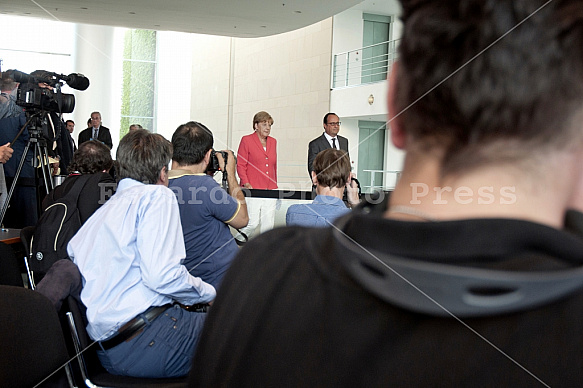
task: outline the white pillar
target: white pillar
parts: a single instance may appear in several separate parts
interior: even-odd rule
[[[75,91],[76,105],[73,115],[76,125],[73,137],[77,140],[79,132],[88,127],[86,124],[92,111],[97,111],[101,113],[103,125],[111,130],[114,150],[119,142],[119,128],[121,99],[117,98],[120,94],[121,84],[119,75],[121,66],[121,57],[115,48],[115,39],[116,29],[112,27],[81,24],[77,24],[75,31],[74,56],[74,72],[82,73],[91,81],[88,89],[84,91]]]

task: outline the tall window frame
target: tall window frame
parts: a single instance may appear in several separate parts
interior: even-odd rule
[[[120,127],[120,138],[129,132],[129,125],[138,124],[152,132],[156,132],[156,84],[158,60],[157,55],[157,31],[132,29],[125,32],[124,41],[122,75],[122,93]]]

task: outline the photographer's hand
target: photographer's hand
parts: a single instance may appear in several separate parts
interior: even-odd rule
[[[248,216],[247,207],[244,194],[239,185],[236,178],[236,160],[233,151],[229,150],[224,150],[227,154],[227,163],[226,167],[228,186],[228,193],[240,203],[240,207],[234,218],[233,218],[227,223],[231,226],[237,229],[241,228],[247,225],[249,220]],[[219,166],[221,163],[221,159],[219,159]]]
[[[11,158],[13,153],[13,149],[10,147],[10,143],[9,143],[4,144],[6,145],[0,146],[0,161],[1,163],[5,163]]]
[[[359,191],[357,183],[352,178],[356,177],[355,176],[352,172],[346,184],[347,196],[348,201],[351,207],[355,206],[359,204],[360,200],[358,193]]]
[[[229,175],[235,176],[236,172],[236,163],[233,151],[229,150],[225,150],[222,152],[226,152],[228,156],[227,159],[226,171],[227,171]]]

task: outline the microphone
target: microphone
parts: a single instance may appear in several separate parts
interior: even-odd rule
[[[60,77],[67,82],[67,85],[74,89],[83,91],[87,89],[89,87],[90,83],[89,79],[82,74],[76,73],[72,73],[67,76],[61,75]]]
[[[60,74],[43,70],[36,70],[29,75],[20,71],[14,70],[12,74],[14,81],[22,83],[46,83],[53,86],[60,80],[66,81],[69,86],[74,89],[84,91],[89,87],[90,82],[88,78],[79,73],[72,73],[67,76]]]

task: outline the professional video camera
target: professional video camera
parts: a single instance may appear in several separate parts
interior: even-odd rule
[[[59,113],[71,113],[75,105],[75,97],[71,94],[62,93],[61,88],[64,80],[71,87],[77,90],[86,90],[89,85],[89,79],[82,75],[74,73],[67,76],[42,70],[37,70],[29,74],[14,70],[12,76],[16,82],[20,83],[17,93],[17,99],[16,103],[21,106],[27,108]]]
[[[28,133],[28,139],[25,146],[11,186],[0,214],[0,222],[2,222],[29,151],[30,147],[33,146],[32,167],[40,169],[44,183],[44,188],[47,195],[53,188],[49,163],[49,143],[52,147],[53,142],[60,137],[60,129],[62,125],[62,113],[72,113],[75,105],[74,95],[62,93],[61,89],[64,81],[71,87],[78,90],[86,90],[89,85],[89,80],[81,74],[71,74],[67,76],[42,70],[37,70],[29,74],[15,70],[11,70],[9,76],[20,83],[17,93],[16,104],[25,108],[26,122],[11,143],[14,145],[26,128]]]

